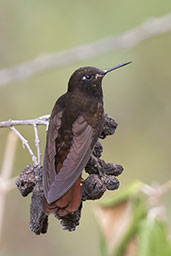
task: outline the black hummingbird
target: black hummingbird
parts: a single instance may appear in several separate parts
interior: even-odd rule
[[[125,66],[131,62],[127,62],[105,70],[101,70],[94,67],[81,67],[73,73],[69,80],[68,87],[68,91],[58,99],[51,113],[48,131],[44,158],[43,173],[44,201],[44,209],[46,213],[51,213],[56,212],[58,216],[64,216],[69,213],[74,212],[79,208],[81,201],[81,174],[89,159],[94,146],[97,141],[102,129],[104,120],[102,81],[103,77],[109,72],[116,69]]]

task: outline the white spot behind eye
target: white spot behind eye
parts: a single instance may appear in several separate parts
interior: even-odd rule
[[[84,78],[81,79],[86,80],[91,80],[92,76],[93,75],[88,75],[88,74],[82,77]]]

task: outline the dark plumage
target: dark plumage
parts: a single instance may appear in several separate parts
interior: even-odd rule
[[[66,93],[58,99],[52,111],[50,119],[44,158],[43,175],[43,182],[45,199],[44,202],[44,208],[47,213],[57,212],[58,216],[63,216],[75,211],[79,208],[81,200],[81,174],[89,159],[94,146],[100,134],[103,125],[104,117],[102,84],[102,80],[105,74],[129,63],[125,63],[110,69],[104,71],[93,67],[84,67],[77,70],[73,73],[69,81],[67,94]]]

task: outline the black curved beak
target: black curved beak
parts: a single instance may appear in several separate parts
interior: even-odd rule
[[[131,63],[133,61],[131,61],[121,64],[118,65],[114,67],[104,70],[104,75],[108,74],[107,73],[119,68],[127,65]]]

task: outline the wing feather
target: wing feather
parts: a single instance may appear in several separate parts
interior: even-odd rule
[[[55,201],[65,194],[72,186],[81,174],[84,168],[90,157],[92,150],[92,141],[94,133],[94,129],[87,123],[83,116],[79,116],[73,124],[72,127],[73,138],[71,147],[69,152],[66,158],[63,163],[62,167],[57,174],[55,168],[55,156],[56,154],[55,141],[58,135],[58,132],[52,134],[52,137],[46,139],[51,141],[50,142],[51,146],[49,150],[48,146],[48,141],[47,142],[46,155],[50,157],[45,160],[44,167],[44,187],[46,199],[49,204]],[[60,126],[60,121],[58,123]]]
[[[56,145],[56,143],[55,142],[58,136],[58,132],[61,126],[62,116],[62,111],[59,111],[54,117],[50,119],[48,131],[52,131],[50,133],[48,132],[47,135],[47,139],[46,144],[44,161],[43,170],[43,184],[45,197],[47,197],[48,191],[50,186],[52,182],[55,178],[56,173],[55,166]]]

